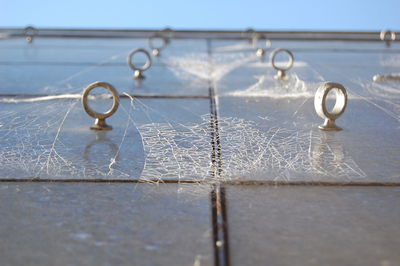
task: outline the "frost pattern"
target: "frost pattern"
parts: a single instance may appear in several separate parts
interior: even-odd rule
[[[0,170],[2,177],[51,177],[84,178],[90,177],[105,178],[139,178],[143,180],[165,180],[171,178],[204,180],[210,178],[212,169],[210,114],[205,114],[200,117],[201,123],[179,124],[172,120],[164,123],[151,121],[141,124],[135,124],[132,117],[135,109],[125,110],[128,116],[119,140],[101,143],[115,143],[105,148],[109,153],[102,162],[88,162],[82,154],[84,143],[79,143],[75,146],[65,142],[61,136],[64,132],[64,124],[79,101],[79,95],[74,94],[82,89],[69,86],[69,81],[119,57],[118,55],[83,70],[51,86],[66,86],[64,95],[55,96],[68,103],[61,113],[54,98],[41,100],[47,104],[24,99],[27,104],[15,111],[0,111]],[[225,180],[257,176],[275,180],[292,180],[296,178],[330,176],[347,179],[365,177],[365,174],[339,144],[312,131],[297,130],[281,127],[272,127],[264,131],[259,129],[256,122],[235,117],[219,117],[219,136],[222,141],[221,152],[222,158],[222,173],[220,177]],[[228,47],[219,47],[210,59],[206,54],[187,54],[183,57],[168,57],[163,60],[178,79],[191,82],[196,82],[207,79],[217,90],[221,81],[240,67],[246,66],[251,68],[266,69],[266,73],[255,77],[257,81],[247,87],[222,93],[223,95],[269,97],[312,97],[316,84],[324,79],[318,73],[304,62],[297,62],[297,66],[304,71],[292,70],[283,92],[281,84],[272,78],[270,69],[263,63],[253,63],[257,59],[252,51],[241,44]],[[367,95],[360,95],[367,101],[377,104],[373,98],[386,102],[387,106],[378,105],[389,115],[400,121],[399,91],[388,85],[372,84],[359,81],[352,81],[367,89]],[[126,165],[130,165],[132,158],[125,158],[124,148],[132,137],[141,138],[143,149],[142,165],[133,173]],[[15,99],[2,98],[2,104],[21,104]]]

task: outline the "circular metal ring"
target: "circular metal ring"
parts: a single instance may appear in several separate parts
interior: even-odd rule
[[[135,71],[144,71],[151,67],[152,62],[150,54],[144,49],[133,49],[128,56],[128,64],[131,69]],[[144,53],[147,58],[147,60],[145,64],[141,67],[139,68],[134,65],[132,61],[133,61],[133,58],[136,53]]]
[[[33,38],[36,34],[37,36],[38,31],[37,29],[31,26],[27,26],[27,27],[23,29],[23,32],[26,38],[26,40],[28,43],[32,43],[33,42]]]
[[[28,26],[24,28],[23,31],[24,35],[27,36],[33,36],[37,34],[38,32],[38,30],[32,26]]]
[[[119,97],[118,93],[114,87],[110,84],[105,82],[94,82],[86,87],[83,94],[82,98],[82,102],[84,109],[88,114],[90,116],[97,119],[103,120],[113,115],[117,110],[119,106]],[[113,99],[113,104],[111,108],[111,109],[104,113],[99,113],[92,110],[88,103],[88,98],[90,91],[98,87],[102,87],[108,90],[112,93]]]
[[[153,36],[148,39],[148,44],[150,49],[154,50],[155,49],[161,50],[165,48],[167,46],[168,42],[168,40],[164,37],[158,34],[157,34]],[[154,47],[153,40],[156,39],[161,39],[162,41],[162,45],[159,47]]]
[[[396,36],[395,32],[393,32],[389,30],[382,30],[380,34],[380,38],[382,41],[391,42],[389,41],[394,41],[396,40]]]
[[[325,130],[340,130],[340,128],[335,125],[335,120],[341,116],[344,112],[346,108],[347,104],[347,92],[343,85],[337,83],[331,82],[327,82],[319,87],[315,95],[314,102],[314,106],[317,113],[321,118],[325,119],[325,124],[320,126],[320,129]],[[329,92],[334,89],[336,89],[336,101],[333,110],[329,111],[326,104],[327,97]]]
[[[259,34],[255,34],[252,39],[252,43],[253,47],[257,49],[260,48],[264,50],[265,51],[269,49],[272,45],[271,41],[264,36]],[[265,40],[265,47],[259,47],[258,42],[260,40]]]
[[[246,30],[241,32],[241,36],[245,39],[248,39],[249,42],[252,43],[254,36],[256,33],[255,29],[249,28],[247,29]]]
[[[172,29],[168,27],[167,27],[165,28],[162,30],[161,29],[161,33],[166,35],[166,40],[165,38],[166,44],[167,45],[169,44],[171,39],[174,37],[175,31]]]
[[[275,50],[271,53],[271,63],[274,69],[278,70],[279,71],[286,71],[293,67],[294,61],[294,57],[292,53],[289,50],[280,48]],[[275,59],[277,54],[283,52],[284,52],[288,54],[289,56],[289,61],[285,68],[276,66]]]

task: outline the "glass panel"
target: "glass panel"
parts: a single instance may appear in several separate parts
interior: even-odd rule
[[[27,264],[46,265],[212,265],[213,259],[209,197],[209,186],[167,184],[153,185],[145,184],[55,183],[0,183],[0,213],[2,220],[0,230],[1,240],[0,247],[2,265],[23,265]]]
[[[395,187],[264,187],[250,186],[252,187],[227,187],[228,219],[231,261],[233,265],[384,265],[396,265],[400,260],[400,256],[397,248],[400,244],[400,188]]]
[[[182,99],[121,99],[121,105],[116,114],[105,120],[114,129],[106,132],[97,132],[89,129],[95,120],[85,113],[79,99],[63,100],[53,100],[22,98],[3,98],[0,109],[0,156],[2,163],[0,167],[1,178],[83,178],[163,180],[164,179],[204,179],[210,177],[211,163],[209,120],[209,101],[201,99],[196,100]],[[111,99],[98,99],[90,103],[95,111],[104,106],[111,104]]]
[[[23,39],[12,39],[1,42],[0,49],[1,60],[0,65],[0,72],[7,74],[0,76],[0,94],[45,94],[80,93],[84,87],[93,82],[99,80],[108,82],[123,92],[138,95],[163,95],[208,96],[209,64],[205,49],[206,49],[205,41],[181,40],[173,40],[163,49],[160,57],[153,57],[153,66],[142,74],[147,78],[141,82],[133,80],[133,71],[127,66],[127,58],[130,51],[135,48],[145,48],[151,53],[146,40],[106,40],[66,39],[64,43],[57,39],[39,39],[32,44],[20,43]],[[134,59],[134,65],[140,66],[144,64],[144,59],[138,58],[137,63]]]
[[[323,132],[318,129],[318,125],[323,124],[323,119],[317,116],[312,98],[298,98],[276,99],[268,97],[261,98],[231,97],[221,97],[219,101],[219,124],[222,152],[223,174],[225,178],[265,180],[300,181],[329,181],[350,182],[354,181],[383,182],[400,182],[399,176],[400,168],[400,132],[398,121],[384,111],[364,100],[356,99],[349,99],[347,110],[336,122],[344,130],[336,132]]]

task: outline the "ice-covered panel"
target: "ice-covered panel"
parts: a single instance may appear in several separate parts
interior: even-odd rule
[[[94,120],[85,113],[79,99],[70,99],[44,100],[47,98],[2,98],[0,117],[0,174],[2,178],[65,178],[80,179],[84,178],[161,180],[170,179],[207,179],[211,170],[209,104],[208,100],[170,99],[121,99],[121,105],[116,114],[106,120],[113,128],[110,132],[100,132],[89,130]],[[95,110],[110,104],[111,99],[96,99],[91,104]]]
[[[219,101],[219,135],[221,139],[221,146],[223,174],[224,178],[289,181],[368,182],[400,182],[400,133],[399,120],[378,107],[385,106],[384,101],[377,106],[363,99],[350,99],[344,115],[338,119],[337,124],[344,130],[336,132],[323,132],[317,128],[324,121],[315,113],[313,98],[288,98],[282,99],[270,97],[259,98],[233,97],[221,97]]]

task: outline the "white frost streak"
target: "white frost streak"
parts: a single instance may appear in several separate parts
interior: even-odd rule
[[[65,121],[73,107],[75,106],[77,102],[75,102],[71,104],[64,116],[59,127],[58,128],[57,132],[51,147],[48,157],[46,165],[46,170],[48,175],[49,174],[50,164],[52,153],[53,153],[65,163],[67,163],[67,161],[62,158],[57,152],[55,148],[56,143],[60,133]]]

